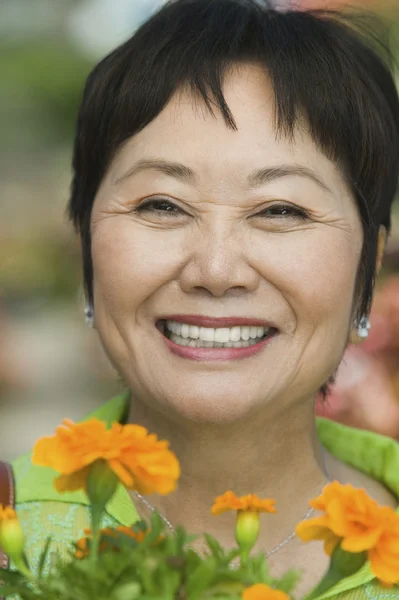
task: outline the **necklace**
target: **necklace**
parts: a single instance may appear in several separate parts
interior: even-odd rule
[[[265,552],[265,557],[267,558],[274,554],[290,542],[297,535],[293,532],[275,547],[266,553]],[[136,498],[152,513],[156,511],[155,507],[152,506],[141,494],[136,491],[132,492]],[[164,523],[173,534],[175,529],[168,519],[164,516],[158,511],[157,511],[160,517]],[[306,514],[302,520],[308,520],[315,511],[312,507]],[[235,567],[239,566],[237,563],[231,563],[231,567]]]

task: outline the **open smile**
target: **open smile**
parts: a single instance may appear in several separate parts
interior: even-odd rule
[[[196,360],[228,360],[247,357],[252,355],[263,349],[267,342],[278,333],[278,329],[268,324],[263,324],[259,321],[244,319],[236,319],[235,324],[229,327],[220,325],[224,325],[231,323],[235,319],[213,319],[204,317],[185,316],[172,319],[164,319],[157,321],[157,327],[162,334],[168,348],[174,353],[185,358],[190,358]],[[217,327],[204,326],[204,324],[221,324]],[[241,324],[246,321],[249,324]]]

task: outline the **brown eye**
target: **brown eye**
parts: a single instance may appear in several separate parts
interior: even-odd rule
[[[183,211],[176,205],[170,201],[165,199],[151,199],[140,204],[135,210],[136,213],[150,212],[161,215],[167,214],[169,216],[178,216],[179,214],[183,214]]]
[[[298,207],[289,205],[272,205],[267,208],[254,216],[264,217],[279,218],[289,218],[293,219],[307,220],[309,217],[308,213],[304,210]]]

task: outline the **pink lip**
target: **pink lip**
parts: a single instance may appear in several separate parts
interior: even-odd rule
[[[242,348],[196,348],[177,345],[166,337],[162,335],[163,340],[170,351],[174,354],[183,358],[199,361],[224,361],[241,359],[253,356],[261,352],[276,334],[273,334],[260,342],[251,346]]]
[[[238,326],[250,326],[275,327],[273,324],[261,319],[257,319],[238,317],[215,318],[199,315],[183,315],[180,314],[176,315],[170,315],[162,316],[160,320],[174,321],[202,327],[211,328],[231,327]]]

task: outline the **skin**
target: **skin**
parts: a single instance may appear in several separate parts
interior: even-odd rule
[[[213,117],[192,94],[181,89],[152,123],[123,146],[113,161],[99,189],[92,211],[95,323],[106,352],[132,392],[131,420],[169,440],[180,461],[183,474],[176,492],[166,497],[149,499],[172,523],[183,523],[191,532],[210,531],[226,544],[233,544],[233,514],[213,518],[208,512],[215,496],[231,488],[238,494],[253,493],[276,499],[278,514],[265,518],[258,547],[268,551],[289,535],[308,510],[308,499],[319,494],[328,479],[356,480],[356,476],[321,449],[315,435],[314,404],[317,391],[338,366],[346,346],[354,314],[355,280],[364,238],[356,205],[338,167],[323,155],[303,128],[297,130],[293,141],[277,136],[273,124],[273,94],[268,78],[259,66],[243,65],[227,74],[223,91],[239,130],[229,130],[219,112]],[[199,363],[170,353],[155,325],[156,319],[171,313],[262,318],[274,323],[279,333],[258,355],[241,360]],[[301,545],[294,540],[269,561],[276,574],[284,561],[308,570],[297,593],[310,589],[327,563],[319,544]],[[138,161],[150,159],[178,162],[195,171],[194,181],[182,181],[155,168],[136,169]],[[247,179],[254,170],[282,166],[307,168],[314,176],[297,175],[282,176],[253,187]],[[172,214],[153,210],[135,212],[148,198],[166,200],[174,206]],[[371,493],[390,496],[378,486]]]

